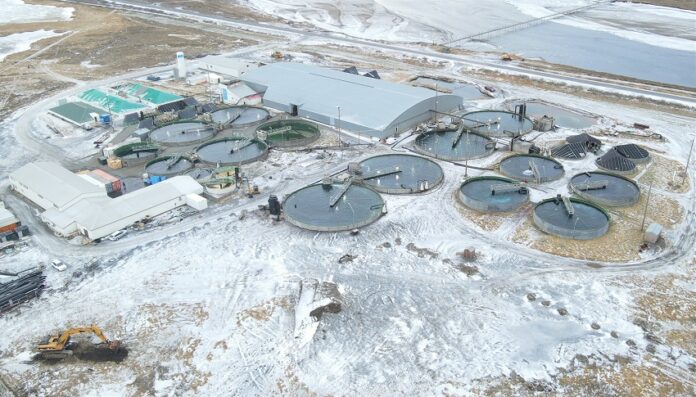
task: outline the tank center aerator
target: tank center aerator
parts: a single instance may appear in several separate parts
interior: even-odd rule
[[[499,184],[495,184],[490,186],[491,195],[511,193],[516,192],[520,194],[527,194],[528,192],[527,187],[520,184],[504,183]]]
[[[331,198],[330,201],[329,205],[332,209],[345,194],[351,186],[354,180],[350,179],[343,184],[337,195]]]
[[[568,196],[563,196],[562,199],[565,209],[569,217],[573,217],[573,216],[575,212],[573,205]]]
[[[233,145],[229,152],[231,154],[236,152],[234,151],[239,151],[253,144],[254,142],[250,140],[239,140],[240,143],[236,149]]]
[[[177,155],[173,155],[169,160],[168,158],[166,165],[168,170],[175,166],[182,158],[182,156],[178,154]]]
[[[364,174],[363,173],[361,177],[363,180],[367,180],[385,176],[390,175],[397,174],[402,172],[399,168],[398,166],[393,166],[395,167],[392,167],[381,170],[374,171],[370,173]]]
[[[530,160],[529,161],[529,168],[533,175],[536,181],[541,181],[541,174],[536,163],[534,161]]]
[[[607,180],[600,180],[598,181],[588,181],[588,182],[575,185],[575,188],[581,191],[598,190],[605,189],[609,186],[609,181]]]

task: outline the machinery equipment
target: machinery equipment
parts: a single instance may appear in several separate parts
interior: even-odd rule
[[[55,336],[50,336],[38,345],[39,354],[46,359],[63,359],[73,354],[71,348],[75,346],[70,343],[70,337],[76,334],[89,333],[95,334],[110,351],[117,351],[120,346],[120,341],[112,341],[107,338],[99,327],[95,325],[85,327],[79,327],[71,328],[65,331],[61,335]]]

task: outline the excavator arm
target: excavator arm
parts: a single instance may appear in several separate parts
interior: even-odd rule
[[[68,329],[58,336],[51,336],[46,343],[41,344],[37,347],[41,351],[63,351],[70,340],[70,337],[76,334],[87,333],[92,333],[98,337],[102,342],[108,345],[112,349],[116,349],[119,343],[110,341],[104,334],[100,328],[94,324],[88,327],[77,327]]]

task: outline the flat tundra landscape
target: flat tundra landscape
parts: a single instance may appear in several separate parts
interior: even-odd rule
[[[691,1],[557,1],[247,0],[160,1],[128,0],[4,0],[0,14],[0,329],[0,396],[696,396],[696,158],[696,8]]]

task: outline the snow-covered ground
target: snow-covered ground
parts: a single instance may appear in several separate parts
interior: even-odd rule
[[[25,51],[30,49],[32,44],[37,41],[48,38],[62,35],[62,33],[56,33],[55,31],[42,29],[37,31],[29,32],[16,33],[0,37],[0,63],[8,56],[12,54]]]
[[[22,0],[2,0],[0,3],[2,10],[0,13],[0,25],[5,24],[15,24],[36,22],[49,21],[65,21],[71,19],[74,11],[73,7],[60,7],[44,5],[27,4]]]
[[[600,365],[618,354],[640,363],[649,342],[632,315],[635,287],[625,276],[653,275],[681,268],[682,261],[657,267],[609,266],[601,270],[520,247],[504,239],[508,229],[487,236],[460,215],[453,197],[463,175],[462,168],[441,162],[446,176],[443,185],[428,194],[412,196],[384,196],[390,213],[359,234],[306,232],[252,212],[261,201],[245,199],[215,207],[171,225],[91,247],[73,247],[38,230],[31,250],[0,260],[0,267],[15,269],[60,257],[72,267],[66,273],[48,272],[51,293],[0,318],[0,326],[10,337],[0,339],[3,373],[40,390],[40,395],[174,395],[390,395],[475,394],[476,380],[516,373],[526,380],[549,380],[579,354]],[[501,84],[499,97],[477,101],[479,107],[497,107],[511,98],[537,98],[592,114],[601,110],[603,129],[619,123],[645,122],[670,141],[651,145],[684,162],[692,137],[683,132],[693,130],[694,119]],[[88,362],[50,367],[50,382],[44,366],[27,363],[33,344],[47,333],[70,326],[95,323],[103,327],[111,338],[122,339],[131,352],[121,365]],[[264,194],[284,195],[339,166],[339,159],[318,160],[315,153],[274,153],[253,173]],[[300,281],[308,279],[331,280],[340,285],[344,301],[342,313],[324,315],[311,341],[296,338],[295,328]],[[0,132],[0,177],[28,159],[21,149],[15,150],[9,121]],[[673,346],[660,345],[654,354],[684,372],[692,356]],[[469,276],[456,268],[458,251],[474,246],[479,253],[478,274]],[[388,150],[383,148],[345,153],[340,163]],[[534,191],[536,201],[566,188],[561,180],[546,192]],[[433,251],[437,256],[419,256],[408,244]],[[357,258],[343,265],[337,260],[346,253]],[[693,206],[688,196],[682,204]],[[580,164],[567,169],[572,174]],[[572,132],[561,131],[557,138]]]
[[[595,2],[590,0],[465,0],[449,1],[427,0],[419,1],[393,0],[341,0],[334,2],[319,0],[248,0],[243,2],[260,11],[292,21],[305,22],[323,29],[339,32],[358,37],[383,40],[437,42],[469,35],[587,5]],[[636,4],[617,4],[601,7],[596,11],[559,19],[559,23],[590,30],[606,32],[627,39],[661,47],[682,50],[694,50],[694,42],[688,38],[693,36],[693,23],[696,13],[682,10]]]

